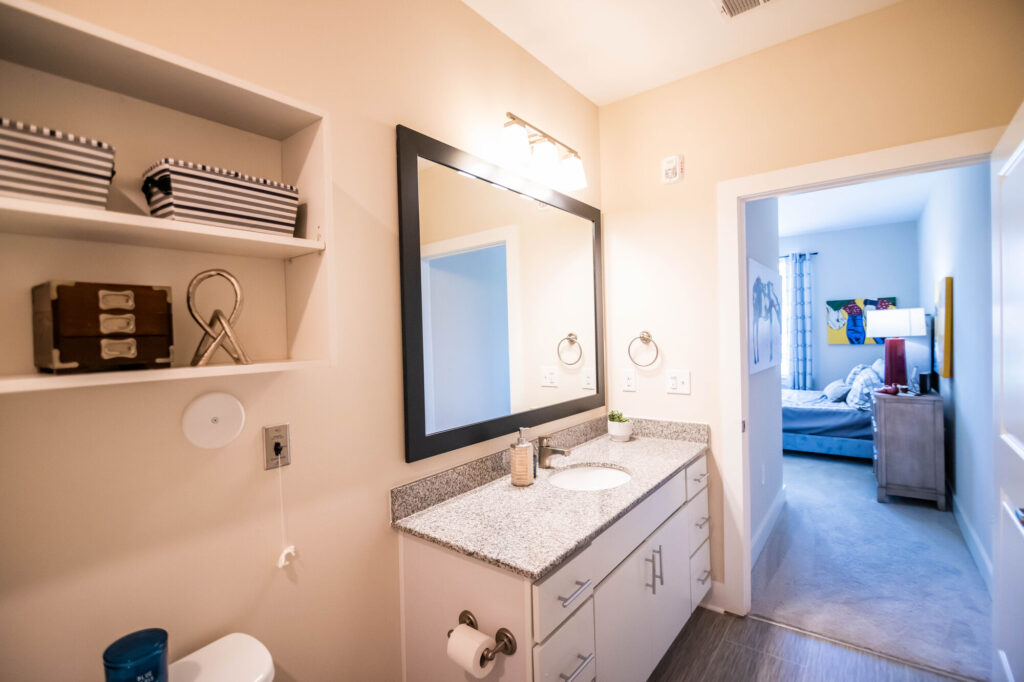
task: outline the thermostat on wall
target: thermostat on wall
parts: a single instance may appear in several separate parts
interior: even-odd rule
[[[661,184],[675,183],[683,178],[683,155],[675,155],[664,158],[661,163]]]

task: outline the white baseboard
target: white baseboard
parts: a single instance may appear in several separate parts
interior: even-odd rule
[[[701,606],[717,613],[723,614],[727,611],[721,604],[721,595],[723,595],[725,588],[725,584],[713,580],[711,589],[701,604]]]
[[[786,487],[784,484],[779,490],[768,511],[762,520],[752,538],[751,547],[751,568],[755,564],[779,518],[785,503],[785,495]]]
[[[991,584],[993,572],[993,565],[976,531],[963,511],[957,496],[953,494],[952,501],[954,517],[960,529],[972,557],[990,594],[992,590]]]

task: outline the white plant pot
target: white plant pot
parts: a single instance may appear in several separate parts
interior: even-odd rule
[[[633,430],[631,421],[623,422],[616,422],[608,421],[608,432],[611,440],[621,442],[629,441]]]

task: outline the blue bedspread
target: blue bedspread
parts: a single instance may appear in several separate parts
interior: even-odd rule
[[[782,416],[784,432],[848,438],[868,438],[872,437],[871,410],[862,410],[851,407],[844,402],[829,402],[821,391],[782,389]]]

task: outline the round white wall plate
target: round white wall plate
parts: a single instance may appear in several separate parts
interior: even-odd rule
[[[198,447],[208,449],[222,448],[232,442],[242,431],[245,421],[245,410],[240,401],[231,394],[220,392],[212,392],[200,396],[191,402],[186,408],[182,418],[182,428],[187,439]]]

